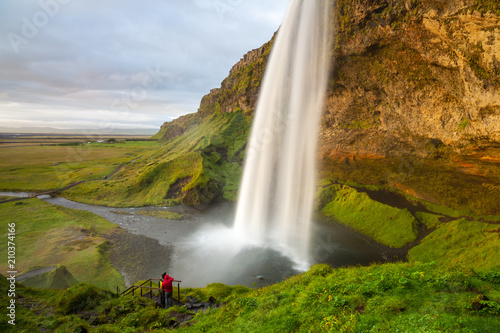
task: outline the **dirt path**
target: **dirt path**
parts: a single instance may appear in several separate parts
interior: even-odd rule
[[[0,205],[2,203],[23,200],[43,195],[50,195],[58,193],[70,189],[79,185],[87,182],[105,180],[109,179],[118,172],[126,165],[142,157],[141,155],[130,162],[123,164],[119,166],[112,172],[108,175],[100,179],[96,179],[84,180],[72,183],[61,189],[51,189],[34,192],[29,194],[28,196],[18,197],[6,200],[0,201]]]
[[[53,266],[49,267],[46,267],[32,270],[26,273],[17,276],[16,280],[17,282],[21,282],[27,279],[53,270],[57,268],[57,266]]]

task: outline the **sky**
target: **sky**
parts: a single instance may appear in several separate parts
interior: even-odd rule
[[[247,52],[269,41],[281,23],[288,5],[288,0],[80,0],[0,0],[0,127],[49,127],[65,129],[122,129],[131,128],[158,129],[166,121],[172,120],[184,114],[196,112],[202,97],[212,89],[219,87],[233,65]]]

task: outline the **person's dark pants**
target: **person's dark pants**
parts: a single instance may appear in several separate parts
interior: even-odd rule
[[[166,308],[171,307],[173,305],[172,296],[173,292],[171,291],[166,293]]]
[[[165,291],[163,290],[161,290],[161,303],[162,307],[165,307],[166,303],[166,298]]]

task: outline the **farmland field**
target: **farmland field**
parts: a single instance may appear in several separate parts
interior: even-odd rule
[[[0,140],[0,190],[7,191],[41,191],[51,189],[61,189],[76,182],[102,179],[108,176],[121,166],[136,159],[146,156],[160,145],[154,141],[125,141],[126,137],[121,137],[114,143],[105,143],[110,139],[91,140],[87,137],[68,137],[58,140],[48,137],[28,137],[24,138],[16,138],[16,144],[12,140],[4,139]]]

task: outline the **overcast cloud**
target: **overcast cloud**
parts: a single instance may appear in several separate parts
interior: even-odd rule
[[[181,115],[197,111],[201,98],[213,88],[218,87],[231,68],[247,51],[259,47],[270,39],[279,27],[289,0],[147,0],[143,1],[125,0],[0,0],[0,125],[9,127],[44,126],[60,128],[90,128],[104,130],[108,128],[159,128],[163,122],[174,119]]]

